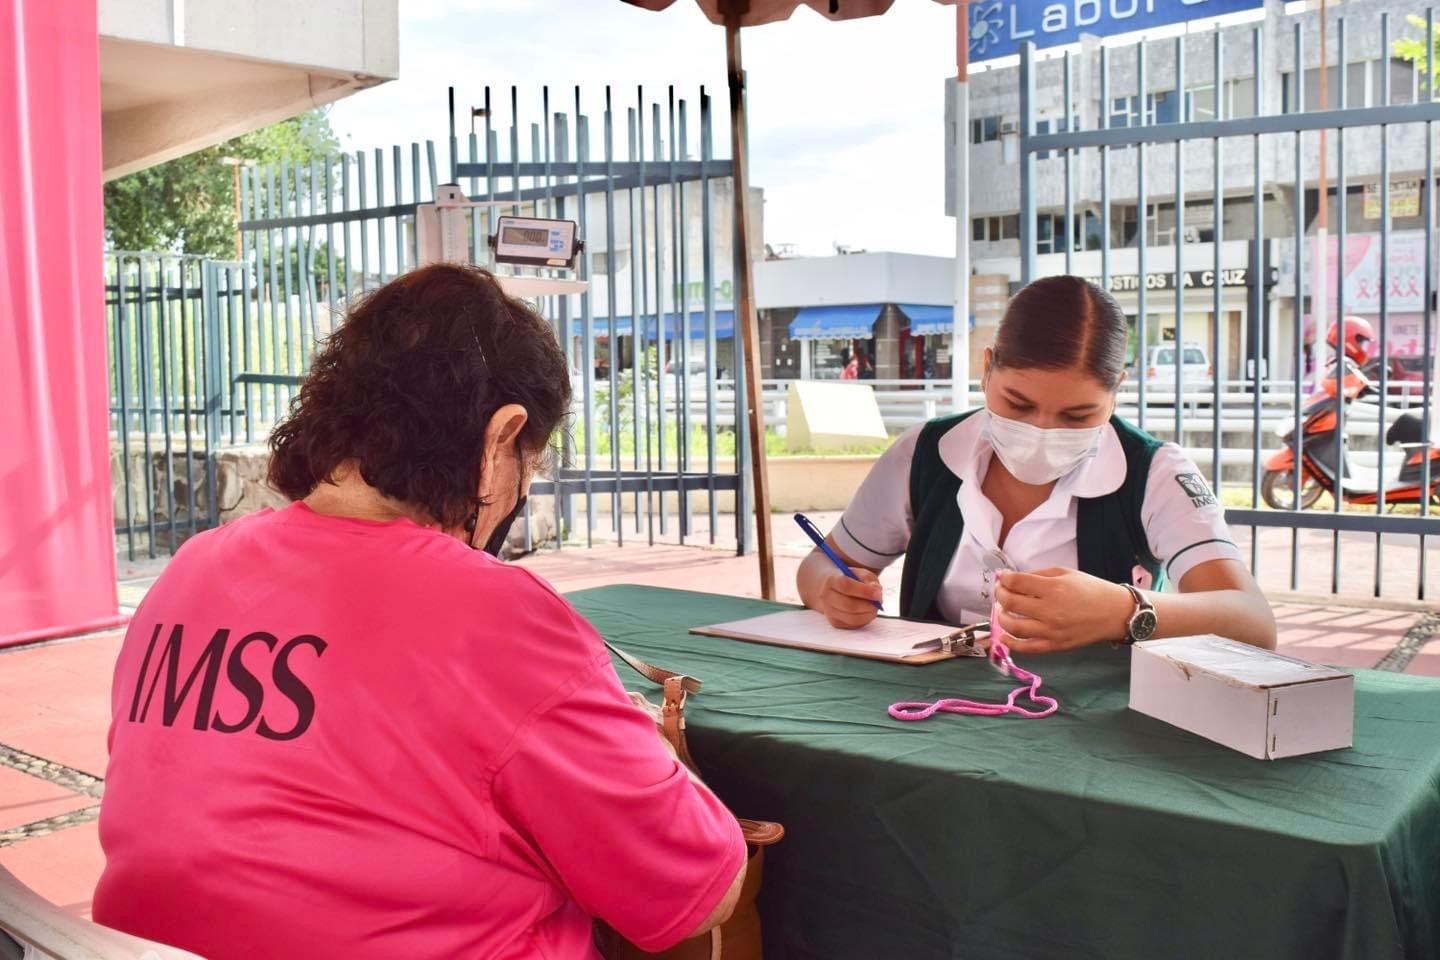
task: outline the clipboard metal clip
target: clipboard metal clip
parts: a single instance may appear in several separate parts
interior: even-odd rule
[[[989,624],[987,620],[978,623],[962,627],[941,640],[941,648],[944,653],[958,655],[979,655],[978,634],[982,633],[989,634]]]

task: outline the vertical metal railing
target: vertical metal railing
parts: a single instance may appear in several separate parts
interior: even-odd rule
[[[219,312],[207,302],[213,297],[212,263],[196,257],[155,253],[114,252],[106,255],[106,332],[109,362],[110,432],[117,540],[129,559],[169,553],[186,537],[215,523],[214,471],[208,453],[220,431],[224,399],[216,395],[217,375],[205,367],[223,338],[219,329],[207,329]]]
[[[679,543],[692,535],[694,496],[706,496],[711,543],[725,514],[743,513],[743,412],[719,416],[744,389],[717,382],[721,340],[715,248],[734,250],[729,219],[714,198],[713,184],[732,175],[731,161],[713,157],[710,99],[701,91],[699,129],[692,132],[688,102],[668,91],[668,116],[638,88],[636,104],[627,110],[627,156],[617,156],[614,108],[607,88],[602,125],[593,131],[578,87],[572,113],[551,112],[548,89],[542,92],[543,114],[523,148],[519,92],[511,89],[509,137],[497,136],[489,89],[485,91],[485,131],[468,139],[468,159],[451,156],[448,168],[482,206],[470,212],[471,260],[489,264],[489,241],[500,213],[574,218],[587,244],[578,275],[593,282],[586,295],[543,298],[536,303],[552,322],[574,374],[577,432],[561,431],[557,466],[531,492],[556,497],[556,542],[568,535],[623,543],[627,511],[651,543],[673,534]],[[433,201],[437,185],[436,142],[241,169],[238,263],[162,254],[112,254],[107,286],[119,536],[130,555],[168,551],[185,535],[218,522],[225,506],[216,502],[215,452],[225,446],[262,443],[289,407],[321,341],[334,328],[348,301],[416,264],[413,228],[417,205]],[[703,334],[704,384],[694,383],[689,346]],[[696,255],[704,275],[704,294],[693,293],[689,278]],[[734,532],[738,550],[746,541],[743,521]],[[705,463],[698,463],[692,444],[704,444]],[[572,504],[578,496],[586,501],[578,517]]]
[[[1386,444],[1387,426],[1401,411],[1390,406],[1422,401],[1415,413],[1429,439],[1434,395],[1436,219],[1433,127],[1440,114],[1434,93],[1434,11],[1400,29],[1425,33],[1424,51],[1416,65],[1426,95],[1414,98],[1392,89],[1393,19],[1385,10],[1347,9],[1337,20],[1332,50],[1306,49],[1303,19],[1283,20],[1283,36],[1266,37],[1277,23],[1220,26],[1148,49],[1067,51],[1051,76],[1063,90],[1064,132],[1037,134],[1036,84],[1041,64],[1032,45],[1023,45],[1017,76],[1021,101],[1019,152],[1022,281],[1061,271],[1092,275],[1110,290],[1121,290],[1136,313],[1137,380],[1121,403],[1143,428],[1162,429],[1206,467],[1237,535],[1249,531],[1248,558],[1265,583],[1303,590],[1426,598],[1430,569],[1426,547],[1440,531],[1430,500],[1432,464]],[[1342,397],[1347,373],[1344,345],[1358,294],[1346,257],[1357,240],[1378,246],[1382,278],[1370,309],[1380,362],[1369,394],[1357,403],[1306,396],[1307,316],[1329,317],[1340,345],[1333,377]],[[1423,236],[1423,307],[1398,306],[1396,283],[1397,223],[1395,176],[1419,178]],[[1388,360],[1399,339],[1394,321],[1411,308],[1422,312],[1420,340],[1427,376],[1412,392],[1392,375]],[[1197,366],[1188,362],[1186,313],[1201,299],[1190,290],[1201,267],[1209,268],[1210,380],[1196,391]],[[1097,257],[1075,241],[1075,211],[1091,198],[1077,194],[1070,168],[1091,150],[1099,176],[1082,178],[1083,190],[1096,182],[1103,224]],[[1314,153],[1324,142],[1333,153],[1334,232],[1328,249],[1314,248],[1306,212],[1333,201],[1315,190]],[[1098,65],[1098,125],[1092,130],[1075,130],[1072,75],[1077,57]],[[1186,237],[1187,208],[1203,201],[1185,195],[1208,161],[1213,224],[1207,253],[1197,250],[1204,238]],[[1339,95],[1322,114],[1305,95],[1306,73],[1324,58],[1332,62]],[[1193,98],[1206,81],[1190,75],[1198,35],[1208,42],[1214,118],[1198,116]],[[1349,209],[1351,185],[1371,181],[1380,210],[1370,236]],[[1064,210],[1064,256],[1036,254],[1037,223]],[[1244,271],[1243,322],[1232,328],[1229,313],[1242,307],[1223,289],[1239,266],[1237,233],[1250,232]],[[1037,179],[1037,157],[1064,157],[1063,205]],[[1324,450],[1319,430],[1306,437],[1307,412],[1317,405],[1335,420],[1333,450]],[[1148,59],[1163,48],[1174,65],[1174,83],[1151,91]],[[1306,306],[1322,255],[1337,263],[1324,299]],[[1276,52],[1290,61],[1285,104],[1270,105]],[[1134,237],[1112,237],[1115,206],[1135,202]],[[1226,77],[1231,61],[1242,71],[1250,53],[1253,103],[1241,102],[1240,77]],[[1174,347],[1159,366],[1176,388],[1151,384],[1151,348]],[[1173,198],[1174,241],[1158,236],[1160,205]],[[1281,472],[1265,467],[1278,445],[1291,447],[1295,459]],[[1267,197],[1293,194],[1291,221],[1267,208]],[[1154,169],[1169,152],[1173,149],[1175,175],[1157,186]],[[1354,46],[1374,79],[1355,89]],[[1152,276],[1149,263],[1168,243],[1175,259]],[[1130,74],[1117,81],[1134,96],[1111,101],[1116,64]],[[1226,206],[1249,200],[1249,216],[1226,223]],[[1398,575],[1401,550],[1414,559],[1415,581]],[[1161,96],[1176,98],[1174,123],[1161,108]],[[1114,262],[1134,263],[1133,287]],[[1406,461],[1418,480],[1396,480]],[[1289,262],[1288,275],[1277,282],[1275,265]],[[1154,407],[1174,403],[1156,423]],[[1331,493],[1327,502],[1316,485],[1322,478]],[[1270,141],[1288,137],[1284,152]],[[1313,337],[1328,336],[1322,322]]]

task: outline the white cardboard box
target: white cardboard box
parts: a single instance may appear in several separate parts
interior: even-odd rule
[[[1217,636],[1197,636],[1136,643],[1133,648],[1129,707],[1258,759],[1275,759],[1352,746],[1355,678],[1350,673],[1287,657]]]

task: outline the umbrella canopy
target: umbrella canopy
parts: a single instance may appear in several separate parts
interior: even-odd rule
[[[828,19],[841,20],[873,16],[888,12],[895,0],[749,0],[748,4],[724,0],[695,0],[696,4],[713,24],[722,25],[726,24],[726,12],[729,7],[740,7],[739,26],[749,27],[787,20],[799,6],[806,6]],[[654,11],[664,10],[672,5],[676,0],[621,0],[632,5]]]

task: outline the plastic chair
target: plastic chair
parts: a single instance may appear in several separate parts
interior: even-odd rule
[[[0,866],[0,960],[17,960],[24,956],[24,945],[33,946],[42,958],[58,960],[202,960],[196,954],[126,934],[73,915],[41,897],[4,868]]]

